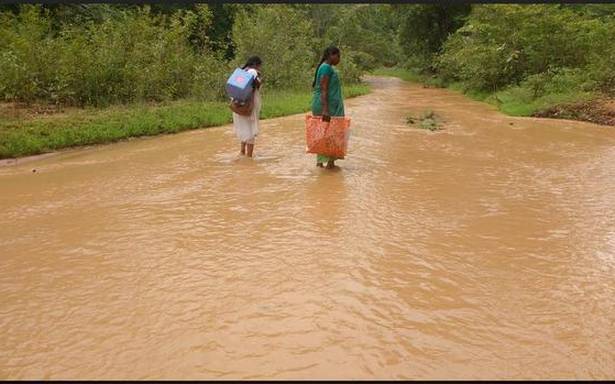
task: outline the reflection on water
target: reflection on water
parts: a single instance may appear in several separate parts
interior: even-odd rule
[[[395,79],[372,79],[374,93],[347,103],[354,123],[350,154],[334,172],[316,168],[314,156],[305,155],[302,115],[263,122],[254,160],[240,158],[232,129],[224,127],[67,152],[27,163],[0,167],[0,329],[0,378],[83,378],[186,378],[612,378],[615,374],[615,198],[615,130],[583,123],[505,117],[488,107],[447,91],[406,85]],[[405,116],[418,114],[429,108],[444,117],[446,130],[434,133],[406,127]]]

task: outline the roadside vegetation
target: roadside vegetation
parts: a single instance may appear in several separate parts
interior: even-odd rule
[[[421,82],[431,86],[446,87],[462,92],[475,99],[492,103],[505,113],[517,116],[536,116],[574,118],[612,125],[615,111],[609,102],[615,95],[615,31],[615,5],[605,4],[535,5],[464,5],[460,6],[422,5],[407,9],[400,26],[400,36],[409,36],[399,41],[406,61],[392,68],[379,69],[373,73],[400,77],[408,81]],[[444,31],[434,36],[432,30]],[[582,107],[584,113],[574,113]]]
[[[32,113],[32,108],[21,111],[22,115],[10,117],[7,113],[0,121],[0,159],[45,153],[67,147],[114,142],[132,137],[177,133],[186,130],[223,125],[232,122],[227,103],[222,101],[209,101],[180,100],[154,104],[144,104],[116,105],[103,108],[88,107],[84,108],[68,108],[64,110],[40,113],[34,118],[22,114]],[[309,111],[311,95],[307,92],[274,90],[270,92],[264,91],[264,103],[261,117],[267,119]],[[370,91],[366,85],[356,84],[344,88],[348,98],[366,94]],[[18,108],[12,107],[12,114],[20,113]]]
[[[0,94],[0,159],[43,153],[66,147],[111,142],[137,136],[173,133],[189,129],[221,125],[232,122],[224,91],[224,84],[232,69],[241,65],[249,55],[258,54],[265,62],[264,105],[261,118],[270,118],[308,111],[311,97],[311,78],[320,53],[331,36],[319,35],[313,21],[319,14],[310,6],[261,6],[217,5],[137,6],[97,4],[79,5],[29,5],[0,7]],[[359,80],[368,67],[355,61],[350,53],[340,67],[346,98],[368,93],[370,88]]]

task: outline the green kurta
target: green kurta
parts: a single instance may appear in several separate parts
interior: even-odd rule
[[[344,116],[344,106],[341,85],[338,73],[332,66],[326,63],[322,63],[318,69],[316,77],[316,84],[313,91],[312,106],[312,115],[317,116],[322,115],[321,90],[320,81],[325,76],[329,76],[328,97],[329,116],[335,116],[339,117]],[[317,162],[322,163],[337,159],[326,156],[318,154],[317,157]]]

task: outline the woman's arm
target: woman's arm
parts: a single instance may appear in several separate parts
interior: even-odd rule
[[[256,75],[254,81],[255,85],[257,89],[261,89],[260,88],[262,84],[262,76],[260,72],[256,71]]]
[[[328,92],[329,80],[329,76],[325,75],[326,76],[322,76],[320,83],[321,93],[320,97],[321,101],[322,109],[323,121],[330,121],[329,109],[328,102]]]

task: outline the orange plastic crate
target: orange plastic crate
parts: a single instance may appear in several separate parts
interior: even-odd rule
[[[350,123],[351,119],[348,117],[331,117],[331,122],[324,122],[320,116],[314,116],[309,113],[306,117],[306,135],[307,153],[321,154],[332,157],[342,158],[346,155],[350,133]]]

